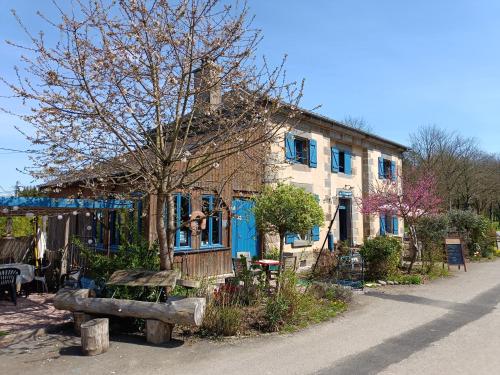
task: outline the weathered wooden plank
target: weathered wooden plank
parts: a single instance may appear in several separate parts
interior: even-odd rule
[[[167,287],[174,288],[176,281],[180,276],[180,272],[177,270],[159,271],[137,270],[118,270],[112,274],[106,285],[123,286],[128,286],[137,287],[141,286],[154,287]]]

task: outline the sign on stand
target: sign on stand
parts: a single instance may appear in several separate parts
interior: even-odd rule
[[[461,265],[463,265],[465,272],[467,271],[465,261],[465,257],[464,244],[460,238],[446,238],[445,241],[445,248],[447,256],[448,270],[451,265],[457,265],[459,270]]]

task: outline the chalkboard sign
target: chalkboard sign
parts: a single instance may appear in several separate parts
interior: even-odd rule
[[[445,241],[446,250],[448,266],[453,265],[458,265],[459,269],[462,264],[466,272],[465,258],[464,253],[463,242],[459,239],[450,238]]]

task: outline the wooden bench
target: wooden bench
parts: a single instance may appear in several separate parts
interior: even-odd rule
[[[101,316],[106,315],[146,319],[146,337],[148,342],[155,344],[160,344],[171,339],[172,331],[175,324],[179,324],[191,326],[201,326],[205,310],[206,302],[205,298],[171,298],[164,302],[149,302],[108,298],[89,298],[89,289],[60,289],[54,299],[54,305],[57,309],[70,311],[74,312],[75,329],[78,333],[81,324],[93,315]],[[123,270],[114,272],[107,285],[161,287],[171,290],[176,283],[179,275],[178,271],[165,271]]]

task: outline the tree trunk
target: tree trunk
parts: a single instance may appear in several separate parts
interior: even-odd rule
[[[167,248],[168,250],[167,255],[170,266],[172,269],[173,263],[173,258],[175,242],[175,235],[177,227],[177,224],[175,220],[175,203],[173,194],[169,193],[166,198],[168,210],[167,211],[167,226],[166,230],[167,244]]]
[[[109,322],[108,318],[102,318],[98,319],[94,319],[84,323],[81,326],[81,342],[83,354],[88,356],[92,356],[104,353],[109,349]]]
[[[146,338],[148,343],[157,344],[162,344],[171,340],[174,325],[165,323],[157,320],[148,319],[146,322]]]
[[[169,250],[170,248],[168,243],[167,228],[165,224],[165,211],[167,211],[167,216],[171,210],[167,206],[167,210],[165,210],[165,205],[166,201],[165,196],[162,192],[158,192],[157,196],[156,215],[156,228],[158,240],[160,257],[160,270],[172,270],[172,262],[170,261]]]
[[[411,273],[412,268],[416,260],[417,254],[418,254],[417,241],[416,234],[414,226],[411,225],[409,226],[410,242],[411,258],[410,263],[408,269],[408,274]]]
[[[123,317],[130,317],[159,320],[171,324],[182,324],[192,326],[197,326],[201,325],[205,311],[206,301],[204,298],[186,298],[178,300],[161,303],[127,300],[104,298],[84,298],[72,296],[66,294],[62,295],[56,294],[54,301],[54,305],[55,309],[83,312],[90,314],[103,315],[111,315]]]

